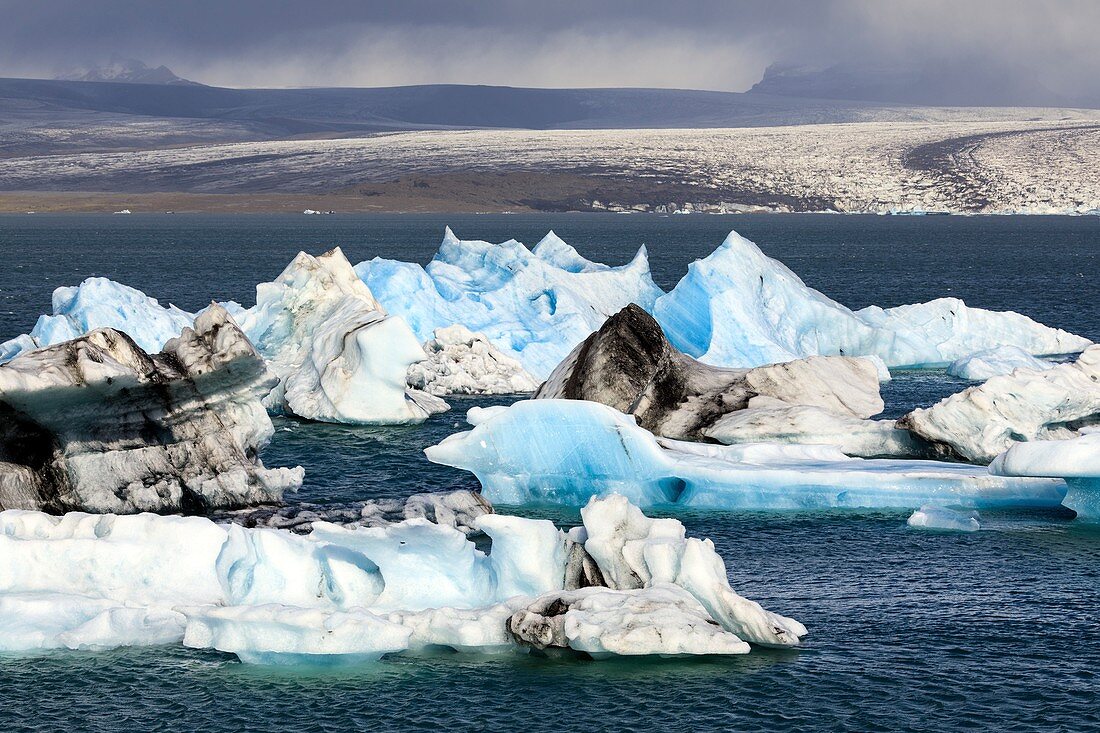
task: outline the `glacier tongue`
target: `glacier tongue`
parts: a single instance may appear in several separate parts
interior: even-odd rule
[[[675,347],[693,357],[716,366],[745,367],[785,361],[811,355],[880,356],[889,367],[922,367],[944,365],[969,354],[1004,345],[1015,346],[1035,356],[1079,352],[1092,342],[1061,330],[1047,327],[1017,313],[988,311],[969,307],[957,299],[947,298],[886,309],[873,306],[854,312],[805,285],[798,276],[782,264],[764,255],[755,244],[732,232],[713,254],[691,264],[687,274],[673,290],[657,299],[652,311]]]
[[[475,521],[492,540],[492,552],[484,554],[458,530],[416,518],[373,528],[347,528],[317,523],[307,537],[277,530],[218,525],[204,518],[68,514],[64,518],[15,509],[0,513],[0,620],[19,622],[0,624],[0,649],[99,648],[128,644],[178,643],[233,652],[246,662],[349,662],[427,646],[494,652],[558,646],[592,654],[731,654],[749,651],[745,642],[792,646],[807,632],[799,622],[766,611],[731,590],[724,565],[710,542],[688,538],[677,520],[650,520],[622,497],[591,501],[582,514],[583,525],[565,534],[548,521],[487,514]],[[593,569],[585,577],[610,584],[568,589],[571,565],[578,552]]]
[[[469,470],[478,478],[488,499],[497,504],[582,506],[592,497],[621,493],[640,506],[703,507],[717,509],[765,509],[849,507],[916,507],[929,502],[974,507],[1023,506],[1058,506],[1067,488],[1063,481],[1050,479],[1010,479],[990,475],[984,467],[934,461],[850,458],[830,445],[749,444],[724,446],[660,439],[637,425],[633,417],[596,402],[546,399],[518,402],[509,407],[470,411],[472,430],[449,437],[425,450],[429,460]]]

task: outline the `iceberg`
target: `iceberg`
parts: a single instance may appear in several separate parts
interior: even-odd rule
[[[656,299],[652,311],[674,346],[690,356],[715,366],[748,367],[787,361],[813,355],[879,356],[889,368],[942,366],[973,353],[1005,345],[1015,346],[1033,355],[1078,353],[1092,342],[1062,330],[1050,328],[1014,312],[994,312],[966,306],[960,299],[948,298],[885,309],[873,306],[854,312],[804,284],[793,271],[767,256],[753,243],[732,231],[714,253],[689,265],[688,272],[672,291]]]
[[[1094,523],[1100,523],[1100,428],[1092,427],[1082,430],[1079,437],[1061,440],[1042,440],[1014,444],[992,462],[989,469],[994,474],[1008,476],[1064,477],[1069,489],[1062,504],[1076,512],[1079,519]]]
[[[932,444],[942,455],[985,465],[1017,442],[1076,437],[1080,428],[1100,422],[1100,346],[1092,346],[1082,352],[1076,361],[1041,370],[1020,368],[1008,375],[998,376],[946,398],[931,407],[915,409],[898,421],[898,426],[905,428]]]
[[[934,505],[923,505],[906,520],[909,527],[924,529],[969,532],[979,531],[980,527],[979,517],[976,512],[961,512]]]
[[[279,501],[286,490],[296,490],[303,480],[302,468],[266,468],[257,456],[275,432],[260,399],[275,382],[259,356],[225,310],[214,305],[156,354],[148,354],[124,333],[105,327],[76,339],[26,353],[0,367],[0,509],[42,509],[53,512],[77,510],[118,513],[147,511],[201,513],[220,507],[234,507]]]
[[[817,406],[776,404],[745,409],[727,414],[703,431],[703,435],[724,444],[765,443],[782,443],[835,446],[846,455],[867,458],[902,457],[930,458],[935,456],[935,450],[922,439],[897,426],[893,420],[869,420],[836,414]]]
[[[522,401],[508,407],[472,408],[467,416],[474,429],[451,436],[424,450],[429,460],[470,471],[480,480],[485,497],[495,504],[584,506],[592,496],[620,494],[642,507],[719,509],[723,510],[816,509],[839,507],[886,507],[915,508],[928,503],[974,508],[997,507],[1058,507],[1067,489],[1064,482],[1054,479],[992,477],[984,467],[933,461],[853,458],[828,445],[751,444],[722,446],[661,439],[637,425],[633,417],[596,402],[551,399]]]
[[[385,654],[436,647],[496,653],[560,647],[596,657],[618,655],[743,654],[751,644],[794,647],[807,632],[800,622],[768,611],[731,590],[724,563],[710,541],[687,538],[682,524],[672,519],[650,519],[620,496],[591,502],[582,512],[582,525],[565,533],[548,521],[484,514],[475,521],[492,542],[491,553],[482,552],[459,530],[417,518],[377,527],[344,527],[316,522],[310,534],[218,524],[200,517],[88,515],[74,512],[61,517],[20,510],[0,511],[0,620],[18,620],[0,625],[0,649],[12,651],[58,647],[84,648],[173,643],[232,652],[248,663],[346,663],[379,658]]]
[[[644,246],[627,266],[613,267],[587,260],[551,232],[531,250],[513,239],[497,245],[482,241],[459,240],[448,227],[438,252],[427,266],[378,258],[358,264],[355,271],[390,313],[403,317],[421,341],[429,340],[436,329],[459,324],[484,335],[496,349],[519,361],[536,379],[544,379],[563,358],[606,319],[631,302],[649,310],[661,292],[652,280]]]
[[[513,394],[534,392],[540,384],[526,371],[518,361],[495,348],[483,334],[472,332],[460,324],[436,329],[432,338],[423,344],[428,359],[409,365],[407,376],[409,386],[436,396],[452,394]]]
[[[869,359],[844,357],[814,357],[749,369],[720,368],[696,361],[675,349],[665,338],[658,323],[640,307],[630,304],[613,316],[583,342],[553,371],[535,395],[535,399],[572,399],[597,401],[634,416],[642,427],[665,438],[700,439],[713,424],[727,416],[760,404],[811,405],[844,417],[865,418],[883,411],[876,365]]]
[[[402,319],[387,315],[354,271],[338,247],[318,257],[300,252],[274,282],[257,285],[257,305],[241,314],[240,325],[281,381],[265,400],[268,407],[307,419],[329,422],[364,424],[423,422],[430,415],[450,408],[437,397],[406,389],[406,374],[410,365],[426,358],[422,346]]]
[[[1043,361],[1016,346],[1001,346],[966,356],[951,363],[947,368],[948,375],[972,381],[985,381],[995,376],[1010,374],[1019,368],[1041,371],[1055,366],[1052,362]]]
[[[135,289],[101,277],[93,277],[74,287],[59,287],[54,291],[52,301],[53,314],[40,316],[30,334],[17,337],[0,345],[0,362],[7,361],[27,351],[68,341],[100,328],[111,328],[125,333],[142,349],[150,353],[160,351],[169,340],[180,335],[183,329],[193,324],[194,316],[171,305],[164,307],[156,300]]]

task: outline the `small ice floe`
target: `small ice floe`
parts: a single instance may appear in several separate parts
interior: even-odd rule
[[[926,529],[967,532],[972,532],[980,530],[979,514],[974,511],[958,511],[934,505],[923,505],[908,518],[907,522],[908,526],[921,529]]]
[[[118,211],[112,212],[115,214],[122,214],[127,215],[132,214],[132,211],[128,209],[123,209]]]

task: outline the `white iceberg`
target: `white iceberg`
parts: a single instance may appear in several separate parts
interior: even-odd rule
[[[491,653],[558,646],[592,654],[731,654],[748,652],[746,643],[794,646],[807,631],[799,622],[767,611],[731,590],[725,566],[710,542],[687,538],[682,524],[672,519],[649,519],[622,497],[593,501],[582,513],[583,525],[566,534],[547,521],[485,514],[476,521],[492,541],[492,553],[483,553],[460,531],[417,518],[377,528],[346,528],[318,523],[307,537],[277,530],[218,525],[204,518],[70,514],[60,517],[15,509],[0,513],[0,622],[0,649],[11,651],[57,647],[102,648],[120,645],[178,643],[227,651],[251,662],[348,662],[432,646]]]
[[[483,334],[472,332],[460,324],[436,329],[432,338],[423,344],[428,358],[409,366],[407,376],[409,386],[436,396],[452,394],[510,394],[535,392],[539,385],[538,381],[524,369],[518,361],[495,348]]]
[[[1093,346],[1082,352],[1076,361],[1056,365],[1044,370],[1018,369],[1008,375],[993,377],[984,383],[947,397],[931,407],[913,410],[897,423],[934,445],[945,455],[985,465],[1017,442],[1077,437],[1079,428],[1100,422],[1100,346]]]
[[[1014,444],[992,462],[989,468],[991,473],[1007,476],[1032,476],[1065,478],[1068,488],[1063,504],[1077,513],[1078,518],[1091,522],[1100,522],[1100,428],[1086,428],[1079,437],[1063,440],[1044,440]]]
[[[421,422],[431,414],[449,409],[445,402],[425,393],[406,391],[406,375],[409,365],[427,358],[419,342],[402,319],[388,315],[356,274],[338,247],[318,257],[300,252],[274,282],[257,285],[257,305],[238,316],[241,326],[281,381],[264,402],[269,406],[306,419],[344,423],[400,423]]]
[[[952,510],[944,507],[929,504],[922,506],[911,515],[907,521],[908,526],[915,528],[967,532],[979,531],[980,527],[980,519],[976,512],[972,511],[964,512]]]
[[[429,460],[471,471],[480,480],[486,498],[495,504],[584,506],[591,497],[620,493],[641,507],[693,507],[717,509],[796,509],[842,507],[917,507],[928,502],[975,508],[987,507],[1058,506],[1066,491],[1065,483],[1054,479],[1010,479],[990,475],[984,467],[930,461],[850,458],[834,446],[763,444],[720,446],[661,439],[639,427],[631,417],[599,403],[569,400],[529,400],[508,407],[472,408],[467,416],[474,429],[451,436],[425,451]]]
[[[854,312],[804,284],[798,276],[782,264],[764,255],[756,245],[733,232],[713,254],[689,265],[688,273],[673,290],[657,299],[652,311],[674,346],[692,357],[717,366],[746,367],[786,361],[811,355],[880,356],[889,368],[943,366],[966,355],[1009,344],[1036,356],[1080,352],[1092,342],[1062,330],[1050,328],[1020,314],[971,308],[952,297],[886,309],[873,306]]]
[[[630,264],[615,268],[586,260],[551,232],[531,251],[514,239],[500,244],[458,239],[448,227],[438,252],[426,268],[416,264],[376,258],[356,265],[356,271],[388,312],[404,318],[422,342],[429,339],[436,329],[457,324],[485,335],[496,349],[519,361],[536,379],[542,379],[604,320],[631,302],[650,310],[661,291],[653,283],[644,246]]]
[[[1000,346],[992,349],[978,352],[956,360],[947,367],[948,375],[972,381],[985,381],[993,377],[1010,374],[1019,368],[1041,371],[1055,366],[1052,362],[1041,360],[1016,346]]]

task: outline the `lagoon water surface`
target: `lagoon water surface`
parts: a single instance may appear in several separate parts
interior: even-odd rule
[[[811,633],[799,651],[758,650],[736,659],[587,661],[529,656],[483,657],[449,654],[388,659],[374,665],[337,670],[261,668],[240,664],[232,656],[172,647],[0,657],[0,731],[477,730],[575,731],[752,730],[1100,730],[1100,531],[1074,522],[1069,511],[986,513],[981,532],[962,534],[920,532],[905,526],[906,512],[812,512],[680,514],[691,535],[713,538],[738,592],[806,623]],[[638,244],[648,244],[656,282],[669,289],[693,259],[707,255],[733,227],[820,290],[849,306],[892,305],[951,294],[977,306],[1015,310],[1100,341],[1100,218],[950,217],[513,215],[467,216],[48,216],[0,216],[0,341],[27,331],[49,306],[50,291],[92,275],[105,275],[192,310],[217,297],[250,302],[256,282],[273,279],[299,248],[317,252],[340,244],[353,262],[377,255],[427,262],[448,223],[464,238],[537,240],[550,228],[591,258],[616,264],[629,260]],[[319,425],[277,418],[275,440],[263,457],[269,465],[305,465],[306,484],[295,500],[330,502],[477,486],[470,475],[427,463],[420,450],[462,427],[466,407],[507,402],[507,398],[452,398],[455,409],[420,426],[378,428]],[[940,372],[902,372],[884,388],[888,415],[897,415],[966,386]],[[566,525],[577,518],[571,512],[537,511]]]

